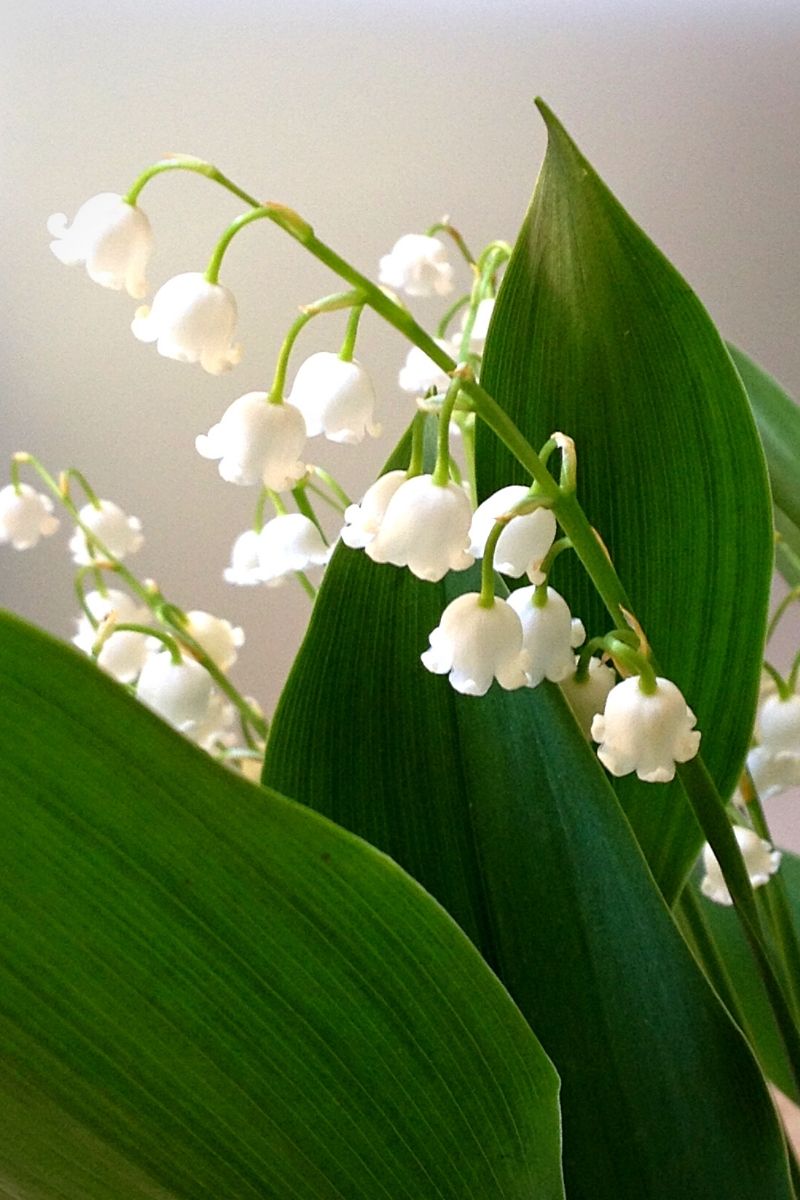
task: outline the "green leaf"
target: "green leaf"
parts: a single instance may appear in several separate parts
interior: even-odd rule
[[[546,159],[499,296],[487,344],[481,382],[536,447],[558,429],[575,439],[578,458],[578,495],[589,519],[605,542],[662,671],[682,689],[698,718],[703,756],[723,796],[732,791],[748,746],[756,702],[772,562],[770,503],[763,457],[742,385],[722,341],[695,295],[617,202],[550,111],[539,104],[550,134]],[[614,785],[667,900],[676,896],[702,840],[679,781],[658,791],[630,776]],[[593,636],[608,631],[609,619],[576,557],[564,554],[559,558],[552,578]],[[525,477],[507,450],[479,425],[476,458],[480,497]]]
[[[494,686],[483,699],[458,696],[444,679],[427,674],[418,659],[445,605],[458,591],[475,589],[476,571],[448,577],[440,584],[421,583],[407,571],[373,564],[364,554],[340,546],[327,569],[307,635],[274,717],[264,777],[388,851],[444,904],[481,948],[525,1014],[561,1074],[565,1175],[569,1200],[651,1200],[789,1197],[783,1149],[768,1096],[749,1050],[708,987],[664,905],[606,777],[554,685],[508,693]],[[666,789],[653,785],[650,802],[659,804]],[[403,460],[403,446],[390,466]]]
[[[699,958],[718,992],[748,1037],[767,1076],[789,1097],[800,1105],[800,1095],[789,1066],[761,978],[752,968],[752,960],[739,923],[733,909],[712,903],[700,893],[698,879],[692,879],[682,897],[677,911]],[[800,858],[784,850],[779,874],[764,888],[757,892],[761,906],[767,908],[778,888],[785,889],[796,930],[800,928]]]
[[[560,1200],[561,1187],[556,1075],[522,1017],[469,942],[434,901],[385,856],[306,809],[233,776],[155,718],[77,653],[7,617],[0,622],[0,816],[0,1193],[24,1200],[148,1200],[267,1197],[290,1200]]]
[[[777,546],[777,565],[791,587],[800,584],[800,409],[777,381],[734,345],[728,346],[748,395],[766,456],[775,512],[775,526],[781,536]]]

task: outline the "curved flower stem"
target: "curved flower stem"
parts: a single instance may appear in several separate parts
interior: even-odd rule
[[[339,501],[343,510],[349,507],[353,502],[351,499],[331,473],[318,465],[314,465],[312,469],[314,474],[320,479]]]
[[[800,586],[796,586],[789,591],[777,607],[770,620],[767,631],[766,641],[769,642],[782,618],[790,606],[800,598]]]
[[[432,237],[441,232],[445,233],[452,239],[468,265],[474,266],[476,261],[474,256],[469,249],[462,234],[446,219],[444,219],[427,228],[426,235]]]
[[[137,179],[123,198],[127,203],[136,204],[139,195],[147,183],[156,176],[168,171],[183,170],[199,174],[217,183],[246,203],[254,207],[258,207],[259,201],[240,188],[214,166],[206,161],[189,155],[176,154],[160,160],[145,170]]]

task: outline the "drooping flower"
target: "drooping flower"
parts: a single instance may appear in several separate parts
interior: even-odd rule
[[[376,400],[373,384],[365,368],[355,360],[345,362],[335,353],[323,351],[312,355],[299,366],[288,400],[302,413],[310,437],[323,433],[330,440],[337,443],[359,444],[366,434],[376,438],[380,433],[380,427],[373,419]]]
[[[518,578],[525,574],[535,583],[543,581],[538,568],[554,541],[557,527],[555,517],[550,509],[539,508],[530,513],[515,517],[505,526],[496,544],[494,563],[496,570],[509,577]],[[512,485],[500,489],[480,504],[473,515],[470,531],[470,552],[477,557],[482,557],[489,536],[497,518],[505,514],[529,495],[529,489],[522,485]]]
[[[212,679],[199,662],[187,656],[179,663],[174,662],[168,652],[161,651],[148,658],[143,667],[136,685],[137,698],[182,732],[189,732],[206,720],[212,694]]]
[[[229,747],[236,743],[236,734],[232,727],[235,720],[235,708],[222,693],[213,688],[204,718],[187,730],[187,735],[203,749],[212,752],[220,747]]]
[[[453,287],[453,268],[447,260],[446,247],[439,239],[425,235],[407,234],[400,237],[389,254],[381,257],[379,267],[379,282],[414,297],[444,296],[450,293]]]
[[[765,802],[775,796],[800,786],[800,754],[787,751],[774,750],[765,744],[752,747],[747,756],[747,767],[752,777],[753,783],[760,799]]]
[[[34,547],[43,536],[51,536],[59,527],[59,520],[53,515],[53,502],[49,497],[22,482],[17,489],[12,483],[0,489],[0,544],[10,542],[14,549],[22,550]]]
[[[508,602],[520,618],[523,630],[525,647],[529,655],[528,686],[535,687],[546,678],[554,682],[561,682],[574,672],[574,649],[584,640],[585,632],[581,621],[573,619],[566,601],[553,588],[547,587],[545,604],[533,603],[537,588],[531,586],[519,589],[510,594]]]
[[[479,593],[468,593],[455,599],[444,609],[439,626],[430,633],[430,647],[420,657],[427,670],[437,674],[449,674],[449,681],[455,690],[466,695],[485,695],[494,679],[504,688],[510,690],[525,686],[528,655],[523,647],[522,628],[516,613],[504,600],[496,597],[491,607],[481,606]]]
[[[228,671],[236,661],[237,651],[244,643],[244,633],[241,627],[234,627],[231,622],[200,610],[190,610],[186,615],[186,632],[198,643],[221,671]]]
[[[418,578],[433,582],[440,580],[450,570],[462,570],[472,565],[474,558],[468,551],[471,508],[465,492],[451,481],[442,487],[433,482],[432,475],[420,475],[402,482],[389,501],[376,535],[365,547],[367,555],[376,562],[408,567]]]
[[[450,376],[440,367],[419,347],[413,346],[408,352],[405,362],[398,375],[398,382],[401,389],[411,394],[424,395],[432,389],[444,393],[450,385]],[[447,353],[452,354],[453,348],[445,339],[436,339],[437,344]]]
[[[800,696],[796,692],[784,699],[776,692],[765,697],[759,708],[758,727],[761,744],[769,749],[773,754],[784,753],[800,755]]]
[[[154,646],[161,645],[146,634],[131,630],[121,630],[111,633],[103,642],[96,660],[98,666],[120,682],[127,683],[133,682],[142,670],[147,659],[154,651]],[[114,624],[146,624],[151,618],[150,610],[126,593],[116,589],[109,589],[104,593],[92,591],[84,595],[84,604],[98,625],[113,618]],[[86,654],[90,654],[100,632],[84,613],[78,620],[78,631],[72,642]]]
[[[125,289],[132,298],[141,299],[147,292],[145,271],[153,246],[153,236],[148,218],[139,207],[126,201],[117,193],[101,193],[86,201],[78,210],[70,226],[64,213],[52,214],[47,223],[48,231],[54,239],[50,245],[54,254],[66,265],[85,263],[89,277],[102,286],[116,290]]]
[[[156,293],[151,306],[142,306],[137,311],[131,327],[136,338],[147,343],[156,342],[158,352],[164,356],[183,362],[199,362],[206,371],[215,375],[225,372],[241,360],[242,348],[233,342],[237,319],[237,307],[234,295],[224,286],[209,282],[202,273],[188,272],[176,276],[166,282]]]
[[[760,838],[753,830],[734,824],[733,831],[740,850],[753,888],[765,885],[778,870],[782,856],[780,851],[774,850],[769,842]],[[733,902],[718,861],[710,846],[707,842],[703,847],[702,857],[705,873],[701,883],[701,890],[704,895],[718,904],[730,906]]]
[[[259,565],[259,533],[251,528],[245,531],[237,537],[232,548],[231,559],[231,565],[223,570],[223,576],[226,582],[240,586],[253,586],[262,582]]]
[[[305,473],[307,467],[299,458],[306,439],[306,427],[301,413],[291,405],[270,403],[266,392],[250,392],[240,397],[229,406],[217,424],[205,435],[199,435],[195,441],[197,452],[206,459],[219,459],[219,472],[223,480],[245,486],[259,483],[270,490],[279,492],[292,488]]]
[[[616,675],[613,669],[605,664],[598,658],[594,656],[589,659],[588,674],[579,683],[574,672],[561,680],[560,685],[580,727],[588,740],[594,716],[603,712],[608,695],[616,682]]]
[[[113,557],[119,560],[139,550],[144,540],[141,530],[141,522],[135,517],[129,517],[113,502],[100,499],[98,508],[89,503],[80,509],[79,516],[83,523]],[[69,548],[76,564],[86,565],[103,556],[103,551],[90,544],[82,528],[77,528],[69,543]]]
[[[686,762],[698,753],[701,733],[693,728],[697,720],[676,685],[665,678],[656,677],[656,692],[649,694],[642,691],[639,676],[632,676],[619,683],[610,691],[603,714],[595,716],[591,728],[591,738],[600,744],[597,753],[604,766],[615,776],[624,776],[635,770],[638,777],[645,782],[669,782],[674,776],[676,763]]]
[[[364,548],[377,534],[390,500],[407,477],[404,470],[396,470],[387,473],[380,477],[367,490],[359,504],[350,504],[344,512],[345,524],[341,531],[341,540],[351,548]]]
[[[258,570],[260,580],[270,586],[280,585],[292,573],[304,571],[310,567],[324,565],[330,556],[331,550],[326,546],[318,529],[308,517],[299,513],[277,515],[264,525],[258,536]]]

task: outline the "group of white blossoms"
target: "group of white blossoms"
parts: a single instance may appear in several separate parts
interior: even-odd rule
[[[496,542],[495,568],[507,577],[531,581],[505,599],[464,594],[447,606],[421,661],[433,673],[447,674],[457,692],[484,695],[495,678],[503,688],[536,687],[544,678],[561,684],[584,732],[598,743],[598,756],[612,775],[635,773],[648,783],[672,780],[676,765],[696,755],[700,740],[694,716],[677,687],[669,680],[632,675],[618,683],[613,668],[594,656],[576,678],[576,650],[586,638],[583,627],[539,569],[556,536],[556,519],[547,508],[511,518]],[[356,444],[380,431],[374,419],[375,391],[365,368],[349,355],[319,351],[301,364],[288,397],[255,390],[239,397],[195,446],[203,457],[218,461],[221,478],[240,485],[259,485],[273,495],[294,489],[311,470],[302,459],[306,438],[323,434],[332,441]],[[377,479],[359,504],[347,507],[339,537],[350,548],[363,549],[374,562],[406,567],[421,580],[438,581],[450,570],[464,570],[483,555],[490,532],[529,492],[525,487],[506,487],[488,498],[473,513],[467,489],[448,477],[395,470]],[[232,292],[197,271],[172,277],[135,316],[131,328],[138,339],[155,343],[160,354],[221,374],[240,361],[241,347],[234,341],[238,311]],[[70,225],[63,213],[50,217],[51,249],[64,264],[84,263],[92,280],[140,299],[146,294],[145,272],[154,239],[144,211],[119,195],[105,192],[84,203]],[[178,684],[178,668],[163,648],[155,652],[141,633],[119,631],[105,639],[97,661],[121,680],[137,680],[137,695],[190,734],[213,724],[209,693],[203,698],[196,683]],[[224,578],[235,584],[278,584],[291,574],[326,562],[331,552],[317,525],[301,513],[285,513],[278,505],[276,517],[238,537]],[[413,297],[446,296],[453,289],[453,271],[442,242],[431,235],[403,236],[379,264],[379,283]],[[0,538],[22,549],[56,528],[50,500],[18,482],[0,491]],[[141,539],[138,524],[106,500],[82,509],[80,516],[100,542],[118,558],[136,549]],[[421,398],[446,392],[452,379],[419,348],[413,347],[399,375],[400,388]],[[209,614],[189,613],[192,633],[224,670],[232,662],[243,634]],[[784,722],[776,760],[767,733],[755,753],[784,766],[787,753],[800,778],[800,696],[779,704]],[[86,598],[94,623],[113,613],[118,621],[140,621],[147,615],[124,593],[98,591]],[[755,885],[777,870],[779,855],[748,829],[736,828]],[[494,301],[483,297],[473,315],[469,352],[481,354]],[[722,903],[731,900],[713,855],[707,850],[705,892]],[[93,549],[79,529],[72,543],[76,562],[91,561]],[[96,638],[96,626],[84,616],[76,643],[89,651]],[[457,358],[461,339],[438,343]],[[195,663],[183,661],[196,678]]]

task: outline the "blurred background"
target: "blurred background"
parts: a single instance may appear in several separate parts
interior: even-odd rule
[[[193,446],[237,396],[269,385],[276,353],[297,305],[333,290],[336,281],[277,230],[263,222],[242,233],[228,254],[222,278],[237,294],[245,358],[233,374],[218,378],[164,359],[129,333],[134,301],[91,284],[82,268],[65,269],[49,251],[45,220],[103,190],[125,192],[142,168],[169,151],[190,152],[213,161],[248,190],[299,209],[327,242],[369,273],[402,232],[421,231],[447,212],[474,246],[498,236],[513,240],[529,199],[546,140],[531,99],[543,94],[616,194],[693,285],[723,332],[800,395],[800,224],[796,218],[800,184],[800,5],[778,0],[527,0],[372,0],[370,4],[249,0],[116,3],[33,0],[5,7],[0,22],[3,222],[1,460],[25,447],[54,469],[80,465],[98,492],[142,519],[147,544],[131,564],[185,608],[204,608],[244,626],[248,636],[235,678],[270,711],[305,626],[308,603],[298,588],[241,589],[222,583],[232,541],[252,520],[253,493],[224,483]],[[150,287],[181,271],[204,269],[214,242],[242,206],[228,194],[196,176],[175,172],[151,183],[142,201],[158,236]],[[27,554],[0,551],[0,603],[64,637],[72,637],[76,615],[64,530]],[[367,315],[357,351],[376,379],[387,441],[318,451],[355,496],[370,482],[412,410],[395,383],[405,346]],[[796,799],[774,801],[772,817],[779,839],[800,847]],[[313,323],[298,352],[339,348],[340,317]],[[437,310],[420,304],[418,314],[433,321]]]

